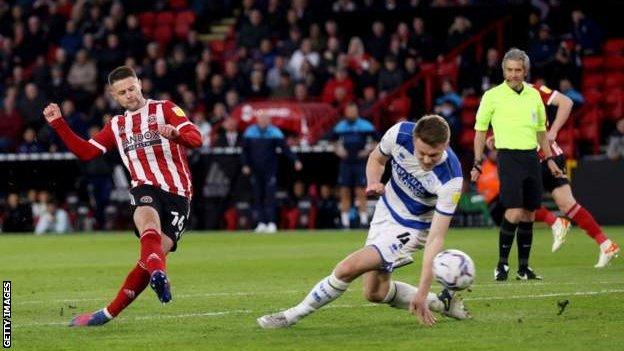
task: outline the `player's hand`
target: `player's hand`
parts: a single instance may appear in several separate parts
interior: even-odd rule
[[[486,147],[490,150],[495,150],[495,141],[494,136],[489,136],[491,137],[486,138]]]
[[[242,169],[242,173],[247,176],[251,175],[251,170],[249,166],[243,166]]]
[[[348,155],[346,150],[345,150],[343,146],[337,146],[335,150],[336,155],[341,159],[346,159]]]
[[[433,326],[436,322],[436,318],[430,310],[428,304],[426,300],[426,295],[422,296],[419,294],[417,294],[411,299],[409,309],[412,314],[416,315],[419,321],[423,324],[427,326]]]
[[[295,171],[301,171],[303,167],[303,166],[301,161],[297,161],[294,163],[294,167]]]
[[[558,166],[555,161],[551,158],[552,159],[548,159],[548,167],[553,176],[557,178],[565,177],[564,173],[563,172]]]
[[[548,142],[551,143],[555,141],[557,137],[558,131],[551,129],[551,131],[550,129],[546,135],[546,137]]]
[[[481,172],[474,167],[473,167],[470,173],[471,177],[471,182],[476,182],[478,179],[481,173]]]
[[[160,125],[158,126],[158,130],[161,136],[169,140],[177,138],[180,134],[178,130],[173,126],[169,124],[164,124],[166,125]]]
[[[48,123],[63,117],[62,116],[61,111],[58,105],[54,103],[50,104],[44,108],[43,113],[44,117]]]
[[[384,184],[380,183],[375,183],[368,185],[365,191],[367,196],[374,196],[378,195],[379,196],[383,195],[385,191],[385,187]]]

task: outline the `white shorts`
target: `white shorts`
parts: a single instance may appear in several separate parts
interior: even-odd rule
[[[379,253],[383,261],[383,266],[381,270],[388,272],[412,262],[412,255],[415,251],[423,248],[426,242],[429,230],[420,230],[406,227],[396,222],[385,205],[383,200],[380,199],[377,203],[365,245],[374,247]]]

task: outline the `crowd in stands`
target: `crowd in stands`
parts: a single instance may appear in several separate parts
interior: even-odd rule
[[[227,144],[226,134],[237,125],[228,115],[242,101],[265,99],[287,99],[295,101],[322,101],[338,108],[355,101],[364,112],[419,71],[422,62],[434,62],[476,33],[475,25],[465,16],[455,16],[443,38],[429,30],[426,18],[416,16],[410,21],[390,24],[378,19],[356,37],[343,35],[346,23],[340,23],[326,14],[359,11],[401,11],[428,7],[467,6],[484,2],[465,0],[336,0],[332,1],[280,0],[219,1],[222,11],[235,13],[234,49],[218,57],[195,29],[197,23],[208,19],[187,1],[153,1],[138,10],[128,1],[99,0],[17,1],[0,1],[0,152],[32,153],[66,151],[65,147],[43,120],[40,113],[48,102],[58,102],[73,131],[86,139],[119,109],[105,93],[106,74],[116,66],[125,64],[134,68],[141,77],[144,94],[154,99],[172,99],[185,110],[204,135],[204,151],[216,143]],[[560,1],[533,1],[537,7],[528,17],[528,42],[516,44],[526,49],[532,60],[532,79],[543,79],[549,86],[560,90],[580,106],[585,102],[580,91],[582,58],[599,52],[605,37],[599,24],[579,10],[564,13]],[[461,113],[466,96],[477,96],[502,80],[501,67],[502,52],[488,47],[479,66],[463,55],[458,77],[440,81],[433,110],[444,117],[451,126],[456,147],[463,129],[472,127],[462,122]],[[181,29],[176,24],[174,33],[163,39],[145,25],[145,11],[169,11],[173,17],[185,13],[187,26]],[[301,203],[304,196],[320,202],[334,192],[318,184],[318,194],[302,194],[298,187],[289,203]],[[621,136],[624,132],[620,122],[609,147],[610,155],[622,155]],[[5,202],[5,226],[13,211],[23,210],[11,194]],[[322,218],[320,212],[309,215],[324,223],[333,222]],[[33,212],[32,229],[38,224],[38,215]],[[25,202],[34,203],[29,192]],[[96,218],[105,218],[101,208]],[[317,205],[316,209],[334,206]],[[323,6],[331,11],[319,11]]]

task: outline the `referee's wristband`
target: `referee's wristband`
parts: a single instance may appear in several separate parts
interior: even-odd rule
[[[474,165],[473,163],[473,169],[477,170],[481,175],[482,173],[482,169],[480,164],[475,163]]]

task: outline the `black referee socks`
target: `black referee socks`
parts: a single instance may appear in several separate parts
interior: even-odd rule
[[[519,266],[519,272],[527,268],[532,244],[533,234],[533,222],[519,222],[518,226],[517,235],[518,252]]]
[[[503,218],[500,228],[499,239],[499,265],[504,264],[508,264],[508,258],[511,248],[513,244],[514,238],[518,224],[511,223],[505,218]]]

